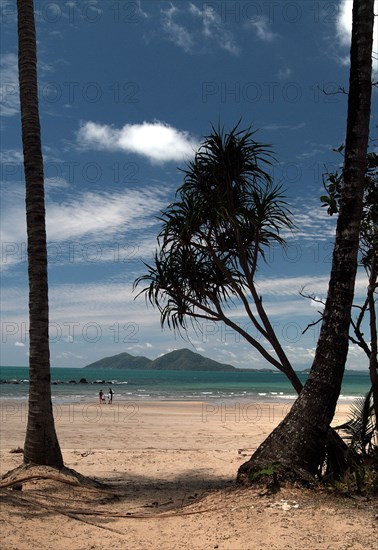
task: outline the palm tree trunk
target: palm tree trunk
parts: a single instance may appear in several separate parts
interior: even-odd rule
[[[24,452],[24,462],[29,463],[62,467],[63,461],[59,443],[56,435],[51,401],[49,335],[47,259],[45,217],[44,181],[37,85],[37,74],[36,39],[33,0],[17,0],[18,20],[18,34],[19,48],[18,52],[23,151],[26,188],[26,206],[28,254],[29,300],[29,380],[30,378],[28,420]]]
[[[316,475],[323,458],[330,425],[333,418],[339,395],[348,351],[348,338],[356,272],[360,225],[363,207],[362,203],[369,131],[371,95],[371,64],[374,10],[374,0],[354,0],[350,76],[348,103],[347,131],[343,174],[345,183],[342,195],[337,227],[331,275],[320,335],[313,364],[307,382],[288,415],[256,451],[249,461],[243,464],[238,471],[238,482],[248,483],[253,472],[274,463],[279,463],[282,474],[294,478],[308,478]]]

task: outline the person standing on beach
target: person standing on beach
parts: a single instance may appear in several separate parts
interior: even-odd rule
[[[112,404],[113,398],[113,391],[110,387],[109,389],[108,396],[108,404]]]
[[[102,402],[105,401],[104,395],[102,390],[100,390],[99,393],[99,398],[100,404],[104,403]]]

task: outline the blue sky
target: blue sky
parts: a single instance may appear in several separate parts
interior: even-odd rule
[[[326,295],[335,223],[320,206],[323,172],[340,165],[341,157],[331,151],[345,139],[347,95],[331,93],[348,87],[351,1],[318,2],[314,1],[112,1],[36,1],[40,110],[45,168],[49,256],[51,365],[77,368],[104,357],[124,351],[153,358],[174,349],[188,347],[214,359],[241,367],[269,367],[248,344],[220,325],[205,323],[201,333],[188,332],[189,343],[160,326],[158,313],[131,293],[132,284],[154,252],[159,225],[156,216],[172,199],[182,180],[178,167],[183,168],[213,124],[231,128],[239,121],[258,130],[256,139],[271,144],[278,160],[271,173],[285,188],[298,230],[288,237],[288,250],[272,249],[268,265],[261,265],[257,283],[279,338],[295,368],[310,367],[318,334],[318,327],[302,335],[302,331],[317,315],[317,307],[297,294],[302,287],[322,298]],[[19,102],[17,87],[17,43],[15,1],[1,1],[1,80],[2,294],[2,365],[26,365],[28,348],[26,236]],[[353,346],[349,353],[349,368],[366,368],[366,358]],[[363,299],[367,282],[361,270],[356,283],[356,301]],[[229,313],[245,328],[247,324],[236,304]],[[378,119],[376,105],[371,120]]]

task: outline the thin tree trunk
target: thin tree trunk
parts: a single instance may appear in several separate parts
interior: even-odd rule
[[[249,483],[252,473],[277,462],[283,476],[298,478],[308,478],[316,475],[324,456],[326,442],[339,395],[348,351],[348,338],[357,265],[360,224],[362,215],[364,182],[369,131],[371,92],[371,62],[374,13],[373,8],[374,0],[354,0],[347,129],[343,175],[345,184],[343,189],[337,227],[331,275],[320,335],[313,364],[307,382],[288,415],[256,451],[249,461],[239,468],[237,479],[242,483]]]
[[[378,269],[376,251],[373,251],[373,255],[371,265],[371,270],[369,279],[369,283],[367,295],[369,306],[369,310],[370,322],[369,322],[371,345],[371,350],[369,360],[369,366],[370,378],[373,389],[373,403],[376,429],[378,429],[378,372],[377,353],[378,349],[377,336],[377,323],[374,294],[377,282],[377,273]]]
[[[26,204],[28,255],[29,299],[29,381],[29,401],[28,420],[24,452],[24,463],[30,463],[62,467],[63,461],[55,429],[51,399],[50,372],[48,291],[45,217],[44,181],[37,85],[37,74],[36,39],[33,0],[17,0],[18,20],[18,43],[19,77],[24,165],[26,188]]]

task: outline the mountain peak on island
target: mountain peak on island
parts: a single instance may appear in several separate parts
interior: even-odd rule
[[[151,368],[159,370],[177,370],[200,371],[230,371],[237,370],[232,365],[224,364],[203,356],[186,348],[175,350],[164,355],[154,360],[151,365]]]
[[[121,353],[113,356],[103,358],[84,367],[85,368],[94,368],[117,369],[146,369],[151,362],[152,364],[152,360],[146,357],[142,356],[134,356],[126,352]]]
[[[187,371],[233,371],[237,369],[231,365],[221,363],[205,357],[186,348],[178,350],[175,350],[153,360],[143,356],[134,356],[128,353],[124,352],[110,357],[106,357],[84,367],[85,368],[122,369],[168,370]]]

